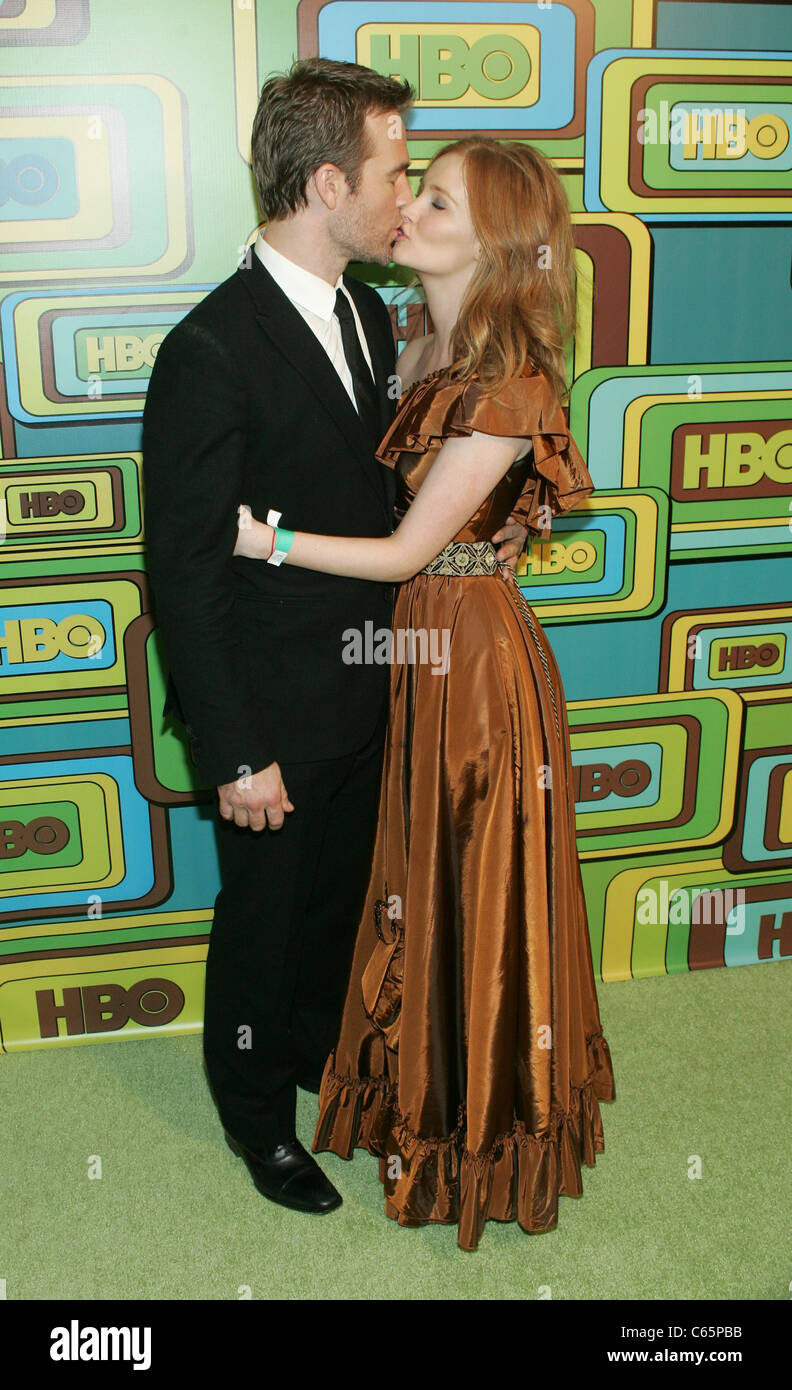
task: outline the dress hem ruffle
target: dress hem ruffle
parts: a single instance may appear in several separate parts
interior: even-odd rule
[[[353,1077],[334,1071],[332,1053],[323,1072],[313,1152],[331,1151],[348,1160],[356,1148],[364,1148],[379,1158],[379,1175],[385,1189],[385,1214],[403,1226],[459,1224],[458,1245],[465,1250],[476,1250],[486,1220],[516,1221],[525,1233],[542,1233],[557,1227],[559,1195],[582,1196],[581,1160],[589,1167],[595,1167],[595,1154],[605,1149],[599,1101],[616,1099],[609,1045],[601,1031],[586,1037],[589,1073],[585,1083],[571,1087],[570,1111],[555,1111],[544,1134],[529,1133],[519,1119],[482,1154],[467,1149],[464,1107],[459,1107],[457,1126],[448,1137],[423,1138],[409,1128],[398,1106],[398,1084],[385,1077]]]

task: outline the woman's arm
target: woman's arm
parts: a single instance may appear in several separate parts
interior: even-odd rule
[[[527,527],[510,514],[503,526],[489,539],[496,548],[496,558],[514,568],[514,562],[518,560],[523,550],[528,532]],[[396,370],[400,393],[403,389],[402,384],[404,377],[411,377],[414,367],[433,335],[429,334],[419,338],[415,338],[408,341],[400,354],[396,364]]]
[[[524,439],[489,435],[474,431],[469,437],[449,439],[443,445],[423,485],[395,532],[390,537],[370,538],[328,536],[296,531],[284,563],[331,574],[388,582],[401,582],[413,576],[440,552],[473,515],[507,471],[524,445]],[[267,560],[272,551],[273,528],[249,516],[248,509],[243,509],[234,554]]]

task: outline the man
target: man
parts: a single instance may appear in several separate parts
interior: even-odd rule
[[[342,273],[349,260],[387,265],[409,191],[403,117],[413,95],[411,87],[354,64],[309,58],[264,83],[252,131],[252,162],[266,228],[245,265],[203,299],[163,340],[153,369],[144,416],[145,529],[149,572],[171,675],[166,707],[185,722],[203,783],[217,786],[216,829],[222,887],[216,900],[206,968],[204,1057],[226,1137],[264,1196],[299,1211],[325,1212],[341,1204],[340,1195],[295,1135],[296,1085],[315,1091],[336,1037],[373,850],[387,708],[389,667],[343,662],[344,632],[391,626],[393,586],[234,557],[240,502],[261,518],[276,508],[287,527],[339,535],[382,536],[393,531],[393,476],[373,455],[395,411],[394,342],[387,309],[375,291]],[[499,548],[499,559],[514,559],[526,532],[515,524],[498,534],[520,539]]]

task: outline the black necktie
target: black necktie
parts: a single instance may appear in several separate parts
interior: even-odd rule
[[[378,403],[373,378],[363,353],[349,300],[340,287],[336,293],[335,313],[340,323],[344,355],[350,370],[359,417],[364,428],[372,443],[372,451],[378,445],[382,432],[380,428]]]

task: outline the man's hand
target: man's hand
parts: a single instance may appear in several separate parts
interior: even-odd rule
[[[295,810],[284,785],[278,763],[274,762],[250,776],[218,786],[219,806],[220,815],[227,820],[233,820],[239,827],[248,827],[255,831],[262,831],[267,825],[274,830],[281,828],[284,821],[284,813]]]
[[[504,526],[494,534],[491,540],[495,546],[502,542],[496,552],[496,559],[510,564],[514,570],[517,559],[522,551],[528,532],[526,527],[515,519],[514,515],[510,514]]]

